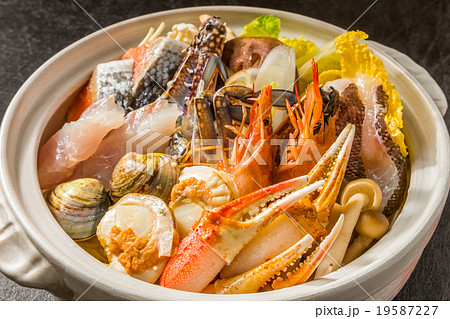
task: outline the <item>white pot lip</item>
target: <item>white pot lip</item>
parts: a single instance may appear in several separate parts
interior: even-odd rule
[[[34,84],[34,80],[42,73],[46,71],[47,67],[70,51],[81,45],[94,40],[99,36],[104,35],[104,31],[100,30],[81,39],[59,52],[42,65],[22,86],[11,102],[3,119],[0,132],[1,140],[1,187],[8,205],[12,208],[17,219],[35,245],[54,264],[62,264],[60,248],[44,236],[40,236],[40,231],[32,226],[31,219],[26,215],[13,186],[13,182],[5,164],[6,159],[5,155],[9,128],[14,120],[14,111],[17,106],[19,98],[27,92],[28,88]],[[157,286],[150,286],[146,283],[129,277],[125,280],[122,274],[112,272],[107,276],[124,281],[133,280],[131,283],[134,289],[122,286],[120,289],[112,284],[112,280],[101,278],[97,281],[98,276],[91,273],[83,273],[73,264],[67,262],[64,266],[65,271],[82,282],[94,283],[99,287],[118,291],[118,295],[125,297],[141,297],[155,299],[163,299],[167,298],[189,300],[237,300],[290,299],[297,298],[302,289],[298,286],[285,289],[279,291],[251,294],[244,296],[223,296],[207,295],[170,290]],[[180,14],[192,12],[203,12],[244,11],[257,14],[272,13],[282,18],[296,18],[321,28],[325,28],[331,32],[342,32],[342,29],[325,22],[297,14],[277,10],[238,6],[219,6],[215,7],[197,7],[178,9],[148,14],[120,22],[105,28],[108,32],[130,24],[175,13]],[[429,102],[427,106],[439,130],[435,133],[443,136],[445,141],[444,152],[450,160],[450,143],[445,123],[436,106],[430,97],[419,83],[405,71],[406,75],[417,90],[421,92]],[[404,249],[395,253],[388,258],[377,262],[364,274],[362,269],[354,272],[355,278],[362,279],[369,277],[372,272],[380,271],[379,264],[387,264],[403,255],[412,248],[419,237],[415,237],[411,240],[405,242]],[[422,225],[421,230],[427,233],[434,223],[438,221],[446,200],[440,202],[429,203],[428,207],[434,218],[429,218],[426,224]],[[445,181],[437,191],[441,194],[443,199],[447,197],[450,185],[450,166],[449,161],[444,161],[443,165],[447,173]],[[344,288],[355,284],[349,279],[344,277],[323,286],[331,290]],[[312,296],[316,295],[320,296],[321,290],[312,288]],[[391,59],[392,63],[401,69],[404,69]],[[377,52],[385,58],[385,54]]]

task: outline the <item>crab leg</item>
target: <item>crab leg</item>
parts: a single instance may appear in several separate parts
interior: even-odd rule
[[[336,141],[314,167],[308,175],[310,176],[310,183],[321,179],[327,175],[325,184],[313,202],[313,205],[317,215],[317,218],[325,227],[328,222],[328,218],[335,203],[342,184],[350,154],[355,133],[355,126],[351,124],[348,124],[338,137]],[[332,167],[331,171],[328,170]]]
[[[339,219],[328,236],[322,242],[312,254],[292,273],[287,273],[287,279],[283,279],[280,275],[302,257],[303,253],[310,248],[314,241],[314,238],[308,234],[288,249],[273,258],[258,266],[242,274],[230,278],[220,279],[214,283],[215,292],[219,294],[232,294],[255,293],[271,279],[277,277],[272,284],[272,289],[277,289],[291,286],[303,283],[308,279],[329,251],[331,246],[336,239],[342,227],[345,215],[341,215]]]
[[[309,195],[299,203],[286,210],[286,216],[281,216],[261,233],[256,236],[236,257],[230,265],[225,266],[221,273],[221,277],[231,277],[245,272],[259,265],[290,247],[308,232],[316,239],[327,233],[324,227],[327,223],[335,202],[345,174],[345,170],[350,153],[354,132],[354,126],[348,125],[335,142],[316,165],[309,175],[310,183],[320,180],[325,180],[323,187]],[[275,243],[271,238],[276,238]]]
[[[193,98],[193,103],[195,107],[198,119],[197,123],[201,140],[211,140],[216,139],[216,129],[215,131],[213,116],[211,112],[210,105],[206,98],[202,94],[203,91],[198,92],[196,97]],[[203,87],[203,81],[202,79],[198,87]]]
[[[216,294],[233,294],[252,293],[257,292],[259,288],[263,287],[270,279],[274,277],[296,260],[300,258],[303,253],[311,246],[314,240],[311,235],[308,234],[295,244],[277,256],[262,264],[240,275],[234,277],[216,280],[214,284]]]
[[[286,195],[276,200],[274,199],[279,197],[268,194],[264,201],[275,201],[269,204],[269,206],[264,208],[253,217],[245,221],[240,221],[236,219],[246,214],[252,214],[248,209],[241,209],[237,214],[232,217],[226,217],[218,214],[218,216],[214,214],[210,217],[206,213],[207,218],[201,218],[195,231],[228,265],[239,252],[259,231],[287,209],[307,195],[316,190],[323,185],[324,181],[318,181]],[[270,188],[269,187],[253,193],[254,194]],[[231,210],[232,213],[236,212]],[[220,238],[220,240],[215,239]]]
[[[230,294],[255,293],[271,279],[277,277],[272,284],[272,288],[277,289],[283,287],[287,287],[305,282],[311,275],[328,252],[331,246],[337,237],[342,227],[344,217],[342,214],[339,219],[328,236],[322,242],[314,252],[292,273],[287,273],[287,279],[283,279],[280,275],[302,257],[303,253],[310,248],[314,241],[313,237],[308,234],[288,249],[266,262],[240,275],[234,277],[217,280],[214,284],[215,292],[219,294]]]
[[[333,228],[329,235],[324,239],[316,250],[310,255],[306,258],[305,262],[301,263],[299,267],[292,273],[288,273],[286,280],[279,276],[272,284],[272,289],[279,289],[289,287],[300,284],[306,282],[326,255],[337,237],[343,225],[344,215],[341,215],[336,224]]]
[[[215,80],[217,75],[220,75],[224,83],[225,83],[228,77],[226,71],[225,66],[222,61],[220,57],[216,54],[212,54],[207,61],[203,71],[202,78],[206,83],[210,83],[205,87],[214,91],[216,82]]]
[[[219,91],[215,94],[213,102],[218,124],[219,137],[223,139],[227,139],[231,140],[235,138],[235,134],[230,129],[226,129],[226,125],[233,126],[232,120],[231,113],[230,114],[231,107],[229,102],[227,98]]]
[[[244,246],[263,228],[281,213],[305,196],[323,185],[322,180],[302,188],[296,189],[308,182],[309,177],[300,177],[264,188],[210,211],[205,210],[193,231],[186,236],[181,243],[177,253],[169,261],[160,279],[160,285],[170,288],[187,291],[200,292],[211,282],[225,264],[229,264]]]

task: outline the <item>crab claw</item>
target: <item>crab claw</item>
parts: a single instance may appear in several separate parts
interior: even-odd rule
[[[231,264],[225,267],[220,274],[222,278],[235,276],[251,269],[274,257],[294,244],[308,233],[317,239],[327,234],[325,227],[328,223],[328,219],[337,198],[340,187],[341,187],[352,145],[355,129],[353,125],[348,125],[341,133],[337,139],[315,166],[309,174],[310,179],[309,184],[321,180],[326,182],[320,188],[286,210],[286,217],[282,216],[254,238],[236,257]]]
[[[355,126],[352,124],[348,124],[340,134],[336,140],[327,151],[324,155],[309,173],[310,183],[314,183],[315,181],[325,179],[325,184],[318,192],[317,196],[313,200],[313,204],[317,219],[324,226],[328,224],[328,219],[335,203],[343,181],[350,154],[355,133]]]
[[[289,287],[300,284],[306,282],[318,266],[329,251],[332,245],[339,234],[343,224],[344,219],[344,215],[341,214],[340,218],[338,220],[330,233],[320,244],[312,254],[308,256],[304,262],[303,262],[292,272],[287,273],[287,277],[285,278],[279,277],[273,281],[272,286],[274,290]]]
[[[313,237],[308,234],[288,249],[266,262],[240,275],[234,277],[216,280],[214,284],[215,292],[219,294],[230,294],[255,293],[271,279],[277,277],[273,282],[272,288],[276,289],[287,287],[305,282],[311,275],[328,252],[331,246],[337,237],[342,227],[344,217],[342,214],[330,233],[310,256],[306,258],[306,261],[300,264],[294,273],[286,273],[287,279],[283,279],[280,275],[285,272],[291,266],[295,264],[312,245],[314,241]]]
[[[205,210],[194,228],[182,241],[177,252],[168,262],[160,279],[160,285],[166,287],[185,291],[200,292],[210,283],[225,265],[230,263],[239,252],[256,234],[284,211],[305,196],[314,191],[323,185],[323,180],[298,189],[309,181],[309,177],[303,176],[279,183],[254,192],[224,205],[211,211]]]
[[[219,279],[214,282],[214,286],[216,294],[232,294],[255,293],[271,279],[282,272],[292,263],[299,259],[302,255],[312,244],[314,240],[311,235],[308,234],[295,244],[280,254],[266,262],[240,275],[229,278]]]

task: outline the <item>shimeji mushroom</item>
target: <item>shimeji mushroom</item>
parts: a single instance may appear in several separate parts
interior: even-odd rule
[[[389,227],[389,222],[387,218],[383,213],[376,211],[366,211],[362,212],[356,225],[355,228],[359,235],[354,239],[352,243],[349,247],[344,257],[343,262],[344,265],[349,263],[358,257],[367,249],[374,239],[379,240],[388,231]]]
[[[377,183],[369,179],[357,179],[347,184],[342,193],[341,198],[341,205],[343,206],[344,222],[341,231],[339,235],[333,244],[328,254],[318,267],[315,275],[315,279],[321,277],[338,269],[342,262],[356,224],[359,218],[361,211],[370,210],[377,210],[381,204],[382,198],[382,193],[380,188]]]
[[[326,227],[327,232],[329,233],[332,229],[339,218],[343,212],[343,206],[338,203],[335,203],[331,212],[330,216],[328,220],[328,223]]]

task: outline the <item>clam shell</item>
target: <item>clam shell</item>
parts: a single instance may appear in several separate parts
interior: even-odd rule
[[[147,154],[140,154],[129,152],[119,161],[114,170],[110,182],[110,194],[113,201],[115,202],[124,196],[131,193],[149,194],[157,197],[168,203],[170,199],[170,195],[173,187],[177,182],[180,174],[180,170],[177,163],[169,156],[164,154],[151,153]]]
[[[83,178],[61,184],[54,188],[48,195],[47,202],[49,208],[57,221],[70,237],[74,239],[83,239],[91,237],[95,234],[97,225],[109,207],[110,202],[104,186],[100,181],[90,178]]]

